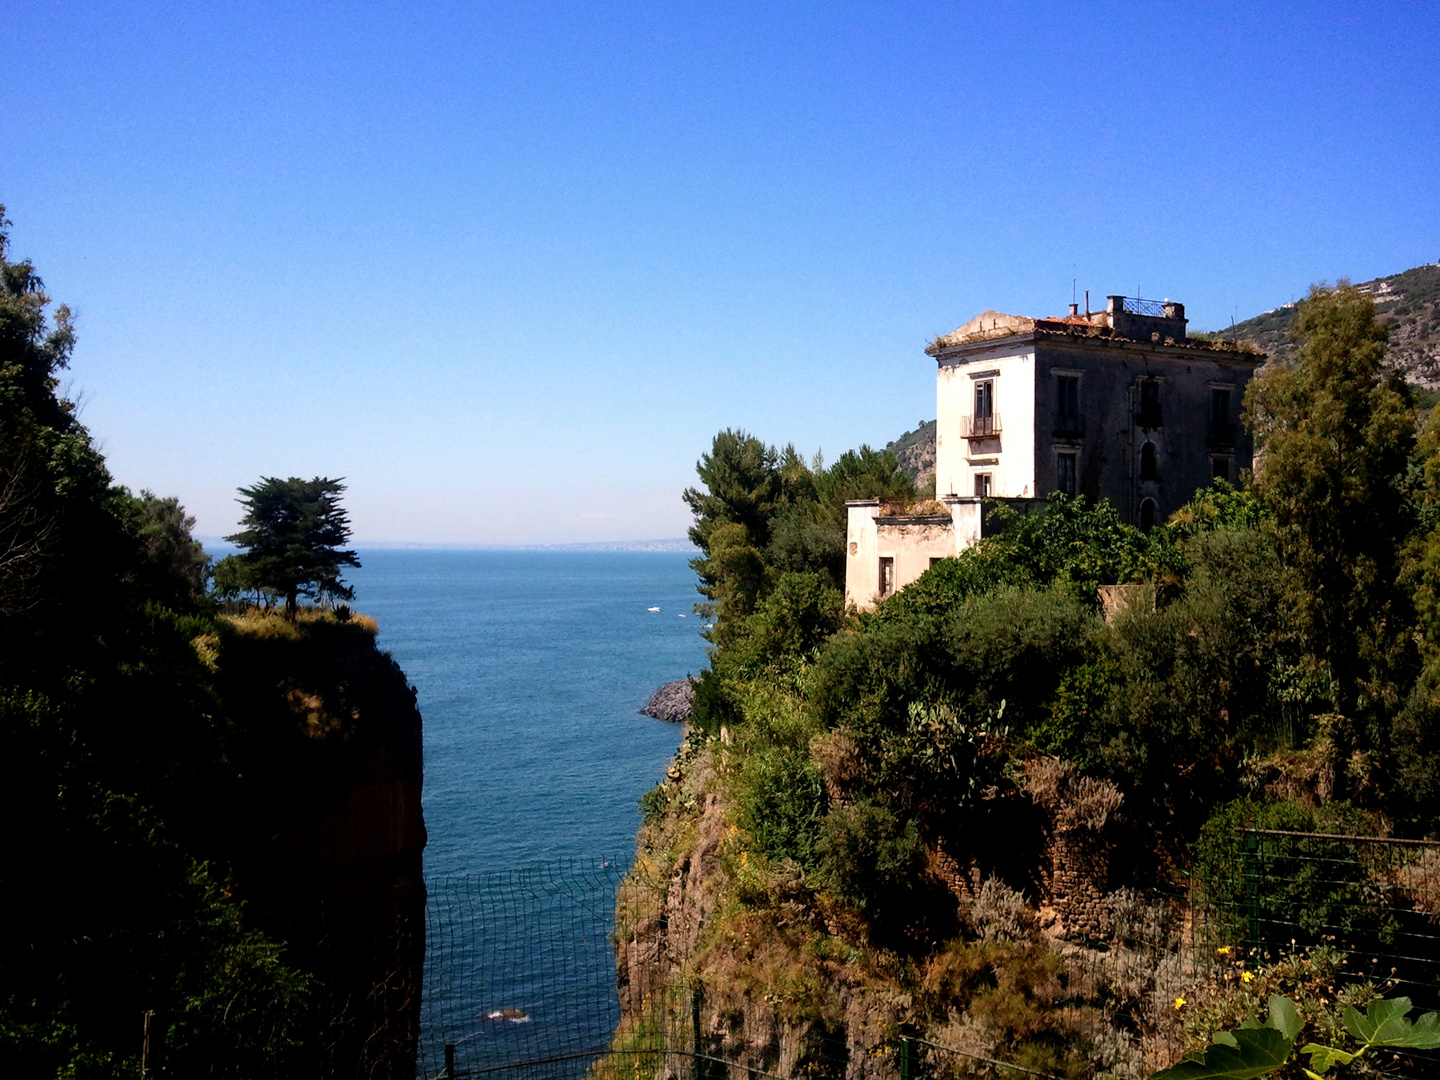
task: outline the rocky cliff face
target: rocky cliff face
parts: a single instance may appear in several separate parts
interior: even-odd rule
[[[233,818],[238,890],[262,926],[287,942],[291,960],[321,978],[322,1007],[334,1018],[327,1053],[335,1074],[413,1078],[424,955],[424,888],[421,859],[426,837],[421,808],[422,764],[421,718],[403,671],[375,646],[375,624],[367,619],[318,616],[292,624],[275,614],[229,618],[216,649],[216,684],[227,720],[229,752],[242,776],[242,801]]]
[[[839,903],[798,868],[753,855],[730,807],[725,743],[688,737],[641,830],[635,866],[619,898],[616,964],[624,1014],[616,1046],[634,1048],[641,1032],[672,1049],[657,1074],[666,1080],[769,1074],[896,1080],[901,1034],[913,1034],[952,1049],[950,1057],[930,1049],[929,1069],[942,1076],[967,1075],[977,1059],[1015,1061],[1048,1075],[1089,1078],[1097,1069],[1137,1079],[1174,1060],[1182,1037],[1172,1000],[1195,979],[1172,936],[1180,911],[1110,881],[1110,821],[1121,800],[1109,784],[1079,779],[1064,764],[1043,759],[1030,769],[1021,803],[1007,802],[978,830],[998,841],[987,853],[983,837],[935,838],[926,875],[939,885],[953,915],[946,929],[912,911],[913,928],[866,926],[862,914]],[[997,868],[1019,857],[1011,883],[996,875]],[[895,940],[881,945],[876,930]]]
[[[886,448],[895,454],[901,470],[913,479],[919,489],[933,488],[936,463],[936,420],[923,422],[913,431],[907,432],[893,442],[887,444]]]
[[[619,899],[617,965],[623,1013],[620,1042],[633,1032],[661,1027],[668,1045],[714,1058],[711,1076],[726,1075],[719,1062],[732,1063],[731,1076],[750,1069],[786,1076],[894,1077],[896,1068],[892,1042],[910,998],[892,980],[871,968],[859,950],[827,951],[825,916],[813,907],[798,875],[752,868],[737,850],[713,756],[702,741],[686,742],[666,782],[667,808],[642,828],[636,863]],[[670,1056],[657,1075],[663,1080],[691,1080],[694,1068],[689,1059]],[[736,903],[737,890],[763,892],[768,900],[751,911]]]

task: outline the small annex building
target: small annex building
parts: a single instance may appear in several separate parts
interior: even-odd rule
[[[1057,491],[1111,501],[1124,521],[1147,529],[1164,519],[1215,478],[1234,480],[1251,465],[1252,446],[1239,421],[1244,389],[1265,357],[1227,342],[1190,339],[1182,303],[1109,296],[1104,311],[1081,313],[1074,303],[1064,317],[1032,318],[985,311],[924,350],[937,362],[936,500],[918,510],[863,500],[848,502],[846,601],[863,610],[915,580],[940,558],[953,556],[985,535],[987,505],[1002,501],[1023,506]]]

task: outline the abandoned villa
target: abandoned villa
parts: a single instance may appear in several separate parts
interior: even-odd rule
[[[1183,304],[1110,295],[1104,311],[1081,313],[1075,303],[1065,317],[1030,318],[985,311],[924,350],[937,361],[936,498],[948,513],[913,517],[872,499],[848,502],[846,600],[863,610],[916,579],[937,560],[954,555],[986,535],[986,501],[1026,505],[1057,491],[1111,501],[1123,520],[1148,530],[1216,478],[1234,479],[1251,464],[1251,445],[1239,422],[1243,391],[1264,356],[1221,342],[1188,340]]]

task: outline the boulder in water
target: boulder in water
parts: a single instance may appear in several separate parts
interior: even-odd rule
[[[667,722],[680,723],[689,719],[694,695],[694,685],[692,680],[688,677],[664,685],[657,690],[639,712],[645,715]]]

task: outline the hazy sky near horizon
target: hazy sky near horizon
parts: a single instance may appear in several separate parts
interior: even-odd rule
[[[345,476],[357,540],[493,544],[676,537],[689,522],[679,495],[715,430],[734,425],[809,453],[883,444],[934,413],[934,369],[922,346],[983,309],[1058,314],[1078,289],[1184,300],[1194,328],[1217,328],[1302,295],[1310,282],[1346,275],[1358,281],[1440,259],[1440,25],[1434,3],[1207,5],[954,3],[229,5],[5,3],[0,8],[0,201],[8,205],[15,256],[33,258],[52,295],[77,310],[80,342],[68,379],[120,482],[180,496],[207,536],[233,531],[236,487],[264,475]]]

